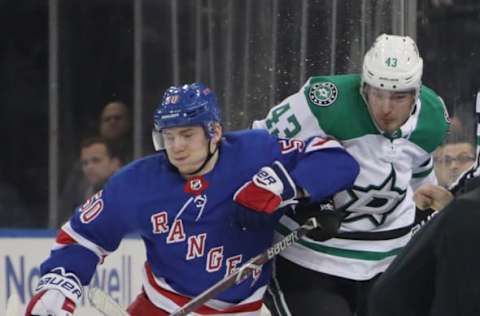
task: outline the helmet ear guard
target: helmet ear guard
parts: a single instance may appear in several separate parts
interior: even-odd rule
[[[160,151],[160,150],[164,149],[164,142],[162,137],[161,132],[160,132],[154,128],[153,130],[152,128],[152,140],[155,151]]]
[[[376,38],[375,42],[365,55],[363,63],[361,87],[362,91],[365,84],[380,89],[394,91],[402,91],[415,90],[417,94],[421,85],[421,81],[423,70],[423,61],[419,54],[417,46],[413,40],[407,36],[402,36],[383,34]]]
[[[162,130],[168,128],[199,125],[203,127],[208,138],[211,139],[215,133],[215,123],[220,123],[220,112],[216,96],[204,83],[193,83],[177,87],[175,86],[170,87],[164,94],[161,102],[157,107],[154,114],[154,127],[152,133],[152,138],[155,150],[160,150],[164,148],[162,135],[161,134]]]

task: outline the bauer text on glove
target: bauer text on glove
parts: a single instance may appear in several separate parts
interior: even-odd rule
[[[25,315],[28,316],[34,315],[43,316],[48,316],[52,315],[59,316],[72,316],[77,305],[83,294],[82,288],[79,281],[75,275],[71,273],[66,273],[63,268],[57,268],[42,276],[35,291],[36,293],[32,298],[27,306]]]

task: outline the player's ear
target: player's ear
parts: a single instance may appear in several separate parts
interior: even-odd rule
[[[218,143],[220,140],[223,134],[223,128],[218,122],[214,123],[214,134],[212,138],[212,142],[214,143]]]

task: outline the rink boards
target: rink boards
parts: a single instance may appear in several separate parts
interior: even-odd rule
[[[57,231],[49,230],[0,230],[0,315],[4,313],[9,295],[17,295],[22,303],[28,302],[31,297],[39,278],[39,265],[48,255]],[[118,250],[108,256],[103,264],[98,266],[97,271],[90,285],[101,288],[123,306],[127,306],[138,294],[141,288],[141,273],[145,258],[145,251],[141,238],[131,236],[124,239]],[[92,308],[85,298],[75,314],[79,316],[92,316],[101,315]]]

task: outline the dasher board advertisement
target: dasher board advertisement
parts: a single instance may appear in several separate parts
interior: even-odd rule
[[[0,314],[4,314],[8,298],[12,295],[17,295],[22,304],[26,304],[31,298],[40,276],[39,266],[44,259],[46,259],[54,242],[56,232],[52,230],[0,230]],[[145,260],[145,252],[142,240],[137,237],[127,237],[122,242],[119,248],[105,259],[104,263],[98,266],[90,286],[99,288],[108,294],[122,306],[127,307],[141,291],[142,271]],[[84,294],[81,304],[75,311],[75,315],[82,316],[98,316],[103,315],[93,308]]]

